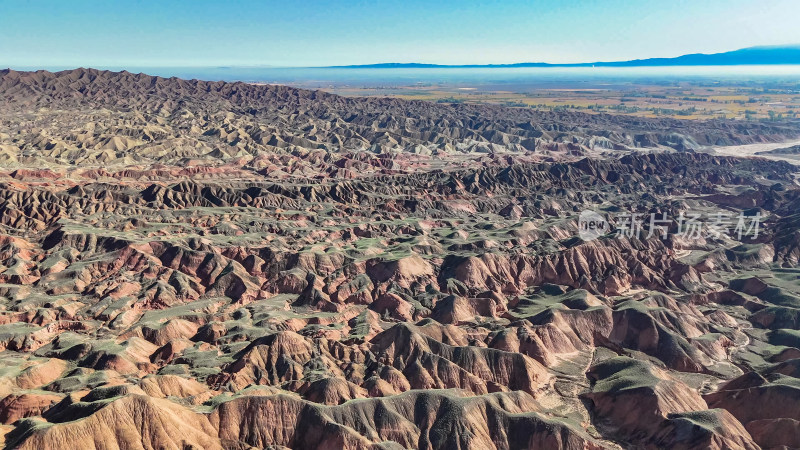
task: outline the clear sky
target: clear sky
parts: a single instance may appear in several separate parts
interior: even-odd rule
[[[0,67],[102,67],[262,65],[285,66],[336,65],[388,62],[460,63],[583,62],[676,56],[694,52],[711,53],[758,45],[800,44],[800,0],[504,0],[443,0],[435,1],[401,0],[284,1],[228,0],[0,0]]]

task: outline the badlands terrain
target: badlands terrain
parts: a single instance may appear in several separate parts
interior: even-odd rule
[[[375,98],[351,98],[282,86],[199,81],[80,69],[56,73],[0,71],[0,434],[7,448],[36,449],[401,449],[574,449],[641,448],[779,449],[800,447],[800,173],[792,149],[770,153],[770,158],[715,155],[715,146],[781,146],[800,137],[800,121],[685,120]],[[599,237],[585,234],[578,217],[588,209],[610,221]],[[709,218],[760,219],[757,231],[741,236]],[[665,219],[657,224],[643,220],[641,233],[626,233],[625,213]],[[694,235],[687,235],[679,218],[697,213],[706,219]]]

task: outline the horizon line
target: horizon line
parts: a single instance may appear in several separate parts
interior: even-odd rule
[[[724,56],[746,51],[761,50],[795,50],[800,52],[800,43],[796,44],[751,46],[723,52],[713,53],[689,53],[671,57],[655,57],[610,61],[555,63],[529,61],[506,63],[472,63],[448,64],[417,62],[390,62],[336,65],[297,65],[249,64],[170,65],[166,64],[81,64],[77,65],[65,64],[49,64],[37,65],[21,64],[15,66],[23,70],[66,70],[96,68],[103,70],[109,70],[118,68],[122,71],[127,71],[126,67],[133,69],[165,68],[186,69],[215,69],[219,70],[232,69],[327,69],[390,68],[513,68],[517,67],[570,68],[591,67],[595,66],[606,67],[621,67],[621,65],[636,65],[642,67],[663,65],[668,62],[687,58]],[[800,65],[800,58],[795,62],[722,62],[701,64],[697,63],[683,64],[667,64],[671,66],[727,66],[782,65]],[[17,70],[8,65],[6,69]]]

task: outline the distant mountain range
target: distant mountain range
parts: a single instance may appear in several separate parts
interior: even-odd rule
[[[625,61],[555,64],[538,62],[531,62],[508,64],[485,64],[445,65],[417,63],[385,63],[361,65],[330,66],[330,68],[474,68],[513,68],[536,67],[639,67],[650,66],[712,66],[800,64],[800,44],[790,46],[763,46],[746,48],[722,53],[710,54],[689,54],[671,58],[657,58],[641,59]]]

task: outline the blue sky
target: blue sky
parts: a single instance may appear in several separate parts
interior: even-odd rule
[[[110,67],[242,65],[303,66],[393,62],[462,63],[577,62],[675,56],[695,52],[711,53],[758,45],[800,44],[800,0],[652,0],[428,1],[292,1],[124,0],[0,0],[0,67]]]

